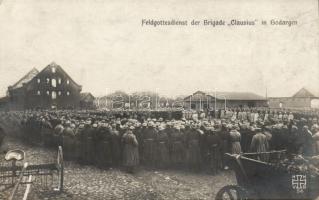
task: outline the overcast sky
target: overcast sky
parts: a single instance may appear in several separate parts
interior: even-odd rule
[[[106,0],[102,1],[58,0],[0,0],[0,77],[0,96],[4,95],[8,86],[13,84],[35,66],[39,71],[53,61],[62,66],[75,81],[83,86],[83,91],[88,91],[95,95],[100,95],[120,89],[128,92],[146,90],[153,90],[168,95],[189,94],[197,90],[242,91],[248,91],[263,95],[268,87],[268,96],[289,96],[304,86],[319,91],[318,40],[318,6],[316,0],[223,0],[218,1],[208,0],[197,1],[185,0],[166,0],[162,1],[138,0]],[[298,25],[290,27],[284,26],[220,27],[165,26],[163,27],[141,26],[141,19],[193,20],[214,19],[266,20],[277,19],[298,20]]]

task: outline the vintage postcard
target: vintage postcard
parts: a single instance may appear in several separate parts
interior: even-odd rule
[[[0,0],[0,199],[17,200],[83,200],[89,199],[96,200],[120,199],[135,200],[288,199],[319,199],[319,0],[161,0]]]

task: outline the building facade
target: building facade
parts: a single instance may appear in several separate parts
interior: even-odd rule
[[[290,97],[270,97],[268,100],[269,107],[279,109],[277,108],[288,109],[304,109],[319,108],[319,95],[316,95],[316,93],[309,90],[305,88],[301,88],[297,93]]]
[[[9,110],[41,109],[74,109],[79,108],[81,96],[80,95],[83,86],[77,84],[62,68],[62,67],[54,63],[52,63],[47,66],[40,72],[34,68],[26,75],[15,84],[13,86],[9,86],[7,94],[9,99]]]

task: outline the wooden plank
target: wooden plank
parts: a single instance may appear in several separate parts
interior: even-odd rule
[[[28,179],[29,184],[28,182],[23,198],[23,200],[27,200],[28,195],[30,191],[32,178],[32,175],[30,175]]]

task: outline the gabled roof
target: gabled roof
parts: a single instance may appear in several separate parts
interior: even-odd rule
[[[31,81],[39,72],[36,68],[34,68],[30,71],[17,82],[10,88],[15,89],[22,87],[23,85],[24,84],[25,84]]]
[[[227,100],[266,100],[266,98],[251,92],[226,92],[216,91],[216,99],[221,99],[222,101],[225,97],[226,99]],[[202,91],[198,91],[193,94],[194,95],[197,93],[201,93],[204,95],[208,95],[214,98],[215,98],[215,92],[210,92],[212,91],[206,92]],[[191,97],[189,96],[184,99]]]
[[[46,69],[50,67],[52,67],[59,68],[68,78],[68,79],[76,85],[80,87],[82,87],[82,86],[75,82],[61,66],[57,64],[53,61],[54,62],[52,62],[48,65],[42,70],[40,70],[42,71],[38,73],[40,73]]]
[[[10,99],[6,96],[2,97],[0,97],[0,103],[7,103],[9,100]]]
[[[83,101],[90,101],[90,99],[94,100],[95,98],[91,93],[87,92],[83,93],[80,93],[80,100]]]
[[[43,71],[49,67],[54,67],[59,68],[62,72],[63,73],[67,76],[69,80],[75,84],[76,86],[81,87],[83,87],[82,86],[78,84],[66,73],[62,67],[58,65],[54,62],[52,62],[39,72],[36,68],[34,68],[23,77],[16,83],[12,86],[11,85],[10,89],[15,89],[19,88],[23,86],[23,84],[27,84],[30,83],[31,80],[42,73]]]
[[[319,97],[319,95],[315,95],[318,93],[313,93],[315,92],[308,90],[310,89],[307,89],[304,87],[302,88],[291,97],[298,97],[296,98],[301,97],[303,98],[308,97]]]

